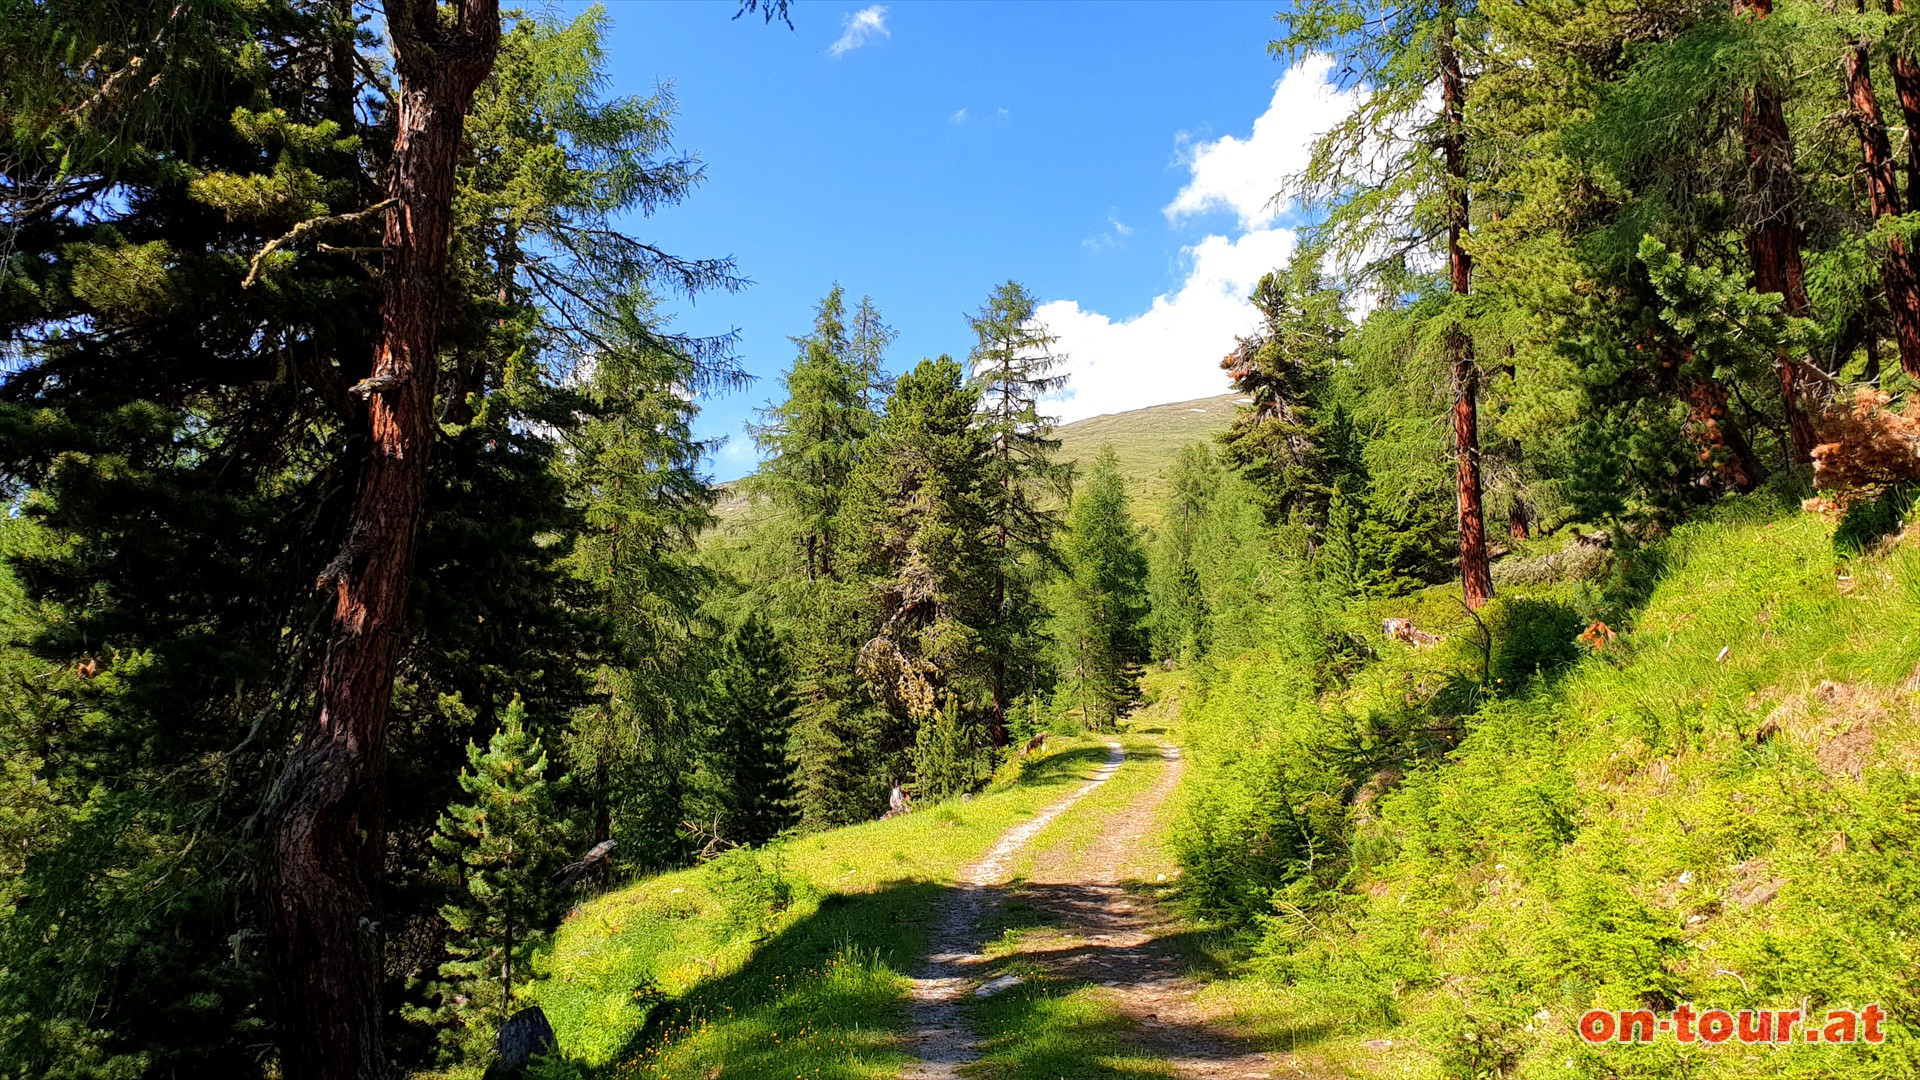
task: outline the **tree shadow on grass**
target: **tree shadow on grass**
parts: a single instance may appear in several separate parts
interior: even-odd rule
[[[1167,1075],[1169,1071],[1230,1077],[1267,1075],[1272,1066],[1267,1054],[1311,1047],[1332,1033],[1325,1025],[1297,1024],[1250,1033],[1201,1017],[1191,1003],[1200,982],[1229,970],[1212,932],[1169,921],[1152,909],[1165,898],[1166,885],[1135,881],[1121,885],[1028,883],[1013,890],[982,927],[996,958],[976,972],[988,984],[1022,981],[992,1000],[974,1003],[975,1024],[988,1044],[978,1075],[1002,1079]]]
[[[757,945],[751,958],[739,969],[701,982],[676,997],[657,1003],[604,1069],[575,1068],[590,1075],[635,1080],[672,1077],[851,1080],[889,1074],[912,1058],[902,1045],[906,1023],[904,974],[918,969],[925,954],[931,918],[954,887],[921,881],[891,884],[871,892],[822,896],[816,909],[781,926]],[[1026,763],[1022,785],[1059,785],[1063,794],[1107,759],[1106,748],[1092,745],[1054,753]],[[938,813],[958,805],[952,803],[918,809],[917,814]]]

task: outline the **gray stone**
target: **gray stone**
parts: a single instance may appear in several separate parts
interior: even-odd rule
[[[535,1005],[516,1012],[501,1029],[498,1036],[498,1058],[485,1074],[485,1080],[518,1080],[525,1075],[526,1067],[537,1056],[557,1049],[557,1038],[543,1011]]]

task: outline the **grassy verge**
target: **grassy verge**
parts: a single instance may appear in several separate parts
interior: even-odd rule
[[[974,1068],[976,1076],[993,1080],[1108,1080],[1173,1076],[1173,1069],[1150,1052],[1141,1049],[1128,1037],[1136,1025],[1104,1004],[1096,988],[1068,984],[1049,979],[1036,970],[1020,970],[1024,965],[1007,965],[1006,970],[1026,975],[1022,984],[973,1006],[968,1015],[982,1041],[983,1057]]]
[[[926,919],[959,868],[979,856],[1002,832],[1081,783],[1107,756],[1102,739],[1056,739],[1051,750],[971,802],[934,806],[901,818],[834,830],[640,882],[587,903],[564,924],[544,959],[536,996],[556,1028],[568,1071],[621,1077],[856,1078],[892,1076],[907,1059],[897,1045],[907,971],[925,948]]]

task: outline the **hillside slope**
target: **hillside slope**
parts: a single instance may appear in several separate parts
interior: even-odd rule
[[[1362,1076],[1607,1078],[1894,1077],[1920,1072],[1911,1023],[1920,1002],[1920,610],[1920,545],[1855,559],[1835,555],[1831,525],[1780,499],[1734,499],[1632,559],[1627,591],[1645,597],[1610,615],[1620,633],[1597,650],[1573,644],[1592,586],[1544,586],[1527,602],[1508,594],[1485,611],[1489,647],[1450,587],[1340,613],[1333,620],[1378,643],[1381,613],[1408,615],[1446,640],[1424,650],[1382,643],[1375,662],[1316,697],[1280,649],[1227,661],[1211,676],[1188,717],[1199,789],[1181,843],[1191,886],[1261,918],[1261,940],[1240,976],[1213,988],[1252,1026],[1295,1045],[1306,1065]],[[1800,1010],[1819,1022],[1829,1009],[1878,1003],[1891,1017],[1883,1045],[1825,1046],[1796,1031],[1791,1044],[1586,1044],[1576,1030],[1587,1009],[1650,1009],[1664,1018],[1685,1002],[1697,1010]],[[1250,845],[1292,836],[1264,858]]]
[[[1004,834],[1089,781],[1110,757],[1106,739],[1056,737],[1040,755],[1015,759],[981,797],[925,807],[902,817],[783,840],[760,851],[736,851],[696,868],[656,876],[606,893],[572,912],[538,965],[543,977],[531,993],[554,1023],[564,1060],[552,1075],[636,1078],[727,1077],[774,1080],[797,1076],[850,1079],[894,1076],[912,1059],[903,1043],[911,987],[904,973],[921,966],[935,914],[954,897],[957,876]],[[1105,786],[1120,806],[1136,798],[1153,779],[1158,746],[1125,736],[1128,762]],[[1086,813],[1103,813],[1110,803],[1091,799],[1081,813],[1064,815],[1031,838],[1038,851],[1084,830]]]
[[[1083,468],[1089,466],[1103,444],[1113,446],[1137,522],[1146,525],[1158,524],[1163,514],[1162,503],[1166,493],[1165,472],[1171,467],[1179,450],[1191,443],[1209,441],[1228,427],[1238,407],[1238,395],[1227,394],[1089,418],[1061,426],[1055,433],[1061,442],[1060,457]]]

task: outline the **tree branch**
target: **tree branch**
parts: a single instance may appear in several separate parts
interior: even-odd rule
[[[310,219],[298,223],[286,234],[268,242],[250,261],[249,271],[242,283],[242,288],[249,288],[258,281],[264,261],[271,253],[316,229],[327,225],[351,223],[362,220],[384,211],[393,205],[396,200],[389,198],[362,210]]]

